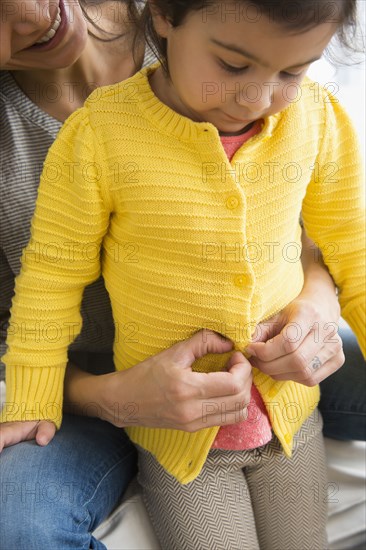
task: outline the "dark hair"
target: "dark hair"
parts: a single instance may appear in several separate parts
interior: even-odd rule
[[[125,40],[127,48],[131,48],[133,58],[137,70],[141,64],[140,54],[141,50],[140,46],[145,42],[145,34],[141,19],[145,3],[141,0],[78,0],[81,9],[85,18],[88,23],[88,35],[100,42],[110,43],[121,40]],[[113,17],[108,17],[103,21],[102,11],[104,7],[112,11]]]
[[[97,40],[103,42],[111,42],[132,36],[132,49],[135,50],[136,43],[144,39],[144,33],[140,21],[141,13],[144,7],[140,7],[141,0],[113,0],[109,2],[109,9],[114,2],[116,8],[113,8],[113,18],[110,18],[110,22],[113,22],[113,30],[107,29],[103,24],[101,10],[108,0],[79,0],[80,7],[86,20],[89,24],[88,34]]]
[[[304,32],[315,27],[319,24],[332,21],[339,25],[335,35],[342,47],[347,50],[360,53],[363,49],[357,45],[357,0],[236,0],[236,2],[230,2],[231,10],[234,3],[242,7],[246,4],[246,11],[248,15],[248,20],[255,22],[255,14],[259,17],[264,14],[271,20],[280,25],[289,32],[295,33]],[[225,5],[219,0],[152,0],[155,9],[167,18],[174,27],[181,25],[188,14],[193,11],[202,11],[207,16],[211,10],[219,5]],[[154,28],[150,9],[148,5],[144,9],[142,20],[144,26],[146,40],[161,62],[164,69],[168,73],[167,60],[167,47],[166,40],[158,35]],[[330,61],[337,63],[341,62],[331,46],[327,47],[325,53]],[[246,12],[241,11],[241,16]],[[252,10],[251,14],[248,10]]]

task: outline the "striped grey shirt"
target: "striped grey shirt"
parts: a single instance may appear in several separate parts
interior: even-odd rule
[[[62,124],[43,111],[28,98],[17,85],[10,72],[0,70],[0,114],[1,118],[0,147],[1,160],[0,185],[1,200],[0,205],[0,283],[1,287],[0,302],[0,358],[5,352],[6,333],[9,328],[10,310],[15,278],[20,271],[22,250],[27,245],[30,235],[30,225],[35,206],[37,192],[43,161]],[[85,289],[82,306],[83,329],[69,349],[78,352],[81,359],[83,352],[102,353],[111,352],[114,334],[114,328],[110,302],[102,278]],[[147,48],[145,55],[143,66],[149,65],[156,60],[151,51]],[[0,379],[4,379],[5,370],[2,361],[0,367]]]

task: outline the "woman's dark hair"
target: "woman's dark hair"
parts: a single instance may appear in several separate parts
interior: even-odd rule
[[[133,35],[133,49],[137,40],[144,39],[144,33],[141,26],[140,20],[143,9],[141,0],[78,0],[84,16],[89,24],[88,34],[97,40],[103,42],[112,42]],[[103,23],[102,10],[107,5],[111,15],[109,23],[113,23],[113,30],[107,28]]]
[[[357,0],[238,0],[230,3],[231,14],[233,18],[233,6],[237,6],[241,17],[247,16],[248,20],[253,22],[263,14],[276,23],[282,26],[285,30],[294,34],[304,32],[322,23],[329,22],[337,23],[336,38],[343,48],[354,53],[363,51],[356,43],[357,32],[358,28],[357,21]],[[219,0],[152,0],[155,9],[167,18],[174,28],[181,25],[188,14],[193,11],[202,11],[203,17],[207,17],[217,9],[224,9],[225,3]],[[155,31],[149,6],[147,5],[144,10],[141,20],[144,27],[146,40],[161,62],[164,69],[168,73],[167,60],[167,47],[166,40],[158,35]],[[339,63],[340,61],[332,46],[328,46],[325,53],[330,61]]]
[[[139,46],[145,42],[144,25],[140,22],[146,2],[142,0],[78,0],[85,19],[89,23],[88,28],[88,34],[98,41],[108,43],[122,40],[126,40],[126,46],[131,48],[133,58],[137,68],[140,64],[142,59],[138,59]],[[107,12],[107,17],[103,17],[103,10]]]

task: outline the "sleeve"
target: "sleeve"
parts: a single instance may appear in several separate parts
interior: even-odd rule
[[[324,260],[338,288],[342,315],[354,331],[364,355],[366,351],[365,332],[366,323],[365,310],[365,205],[364,171],[357,136],[352,124],[336,98],[324,90],[324,125],[323,136],[317,160],[313,168],[312,179],[307,189],[302,211],[305,229],[310,238],[318,245],[322,252]]]
[[[109,224],[110,202],[107,192],[103,187],[103,166],[100,160],[101,152],[89,120],[88,109],[84,107],[72,115],[65,124],[46,158],[39,188],[35,212],[33,217],[29,244],[23,251],[21,272],[16,279],[7,343],[8,349],[3,359],[6,366],[6,402],[0,420],[5,421],[48,419],[54,421],[57,427],[61,425],[64,374],[67,362],[67,349],[81,329],[80,307],[84,288],[98,278],[101,272],[100,259],[101,244]]]

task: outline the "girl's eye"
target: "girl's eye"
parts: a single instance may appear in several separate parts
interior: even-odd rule
[[[302,73],[303,72],[301,72],[297,74],[293,74],[286,72],[282,72],[280,73],[282,77],[282,78],[287,79],[295,79],[300,77]]]
[[[219,60],[219,63],[222,68],[226,71],[230,73],[235,73],[237,74],[243,72],[248,68],[247,66],[241,67],[235,67],[228,64],[222,60]]]

